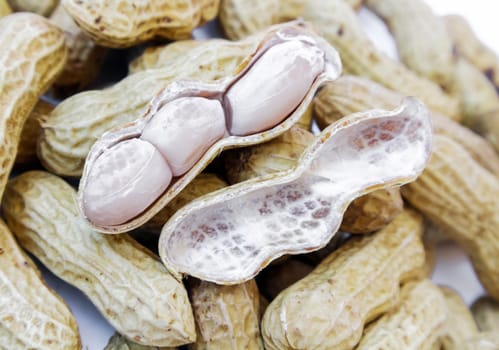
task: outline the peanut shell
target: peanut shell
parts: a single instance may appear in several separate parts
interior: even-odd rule
[[[32,12],[46,17],[50,15],[55,8],[59,2],[59,0],[7,0],[10,4],[13,10],[19,12]]]
[[[12,13],[12,10],[9,5],[7,1],[8,0],[0,0],[0,17],[3,17]]]
[[[499,329],[499,302],[495,301],[488,297],[484,296],[474,301],[471,307],[472,312],[475,320],[481,332],[496,331]]]
[[[110,339],[104,350],[175,350],[178,348],[170,347],[165,347],[147,346],[138,344],[131,341],[118,333],[115,333]]]

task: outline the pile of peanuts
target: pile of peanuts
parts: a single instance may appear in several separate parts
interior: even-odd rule
[[[65,301],[45,284],[32,256],[58,277],[82,291],[116,330],[105,349],[438,349],[499,349],[499,57],[479,40],[467,22],[457,15],[437,17],[423,0],[0,0],[0,194],[2,214],[0,221],[0,349],[82,349],[82,341],[76,320]],[[160,232],[186,208],[242,186],[292,172],[311,144],[325,141],[311,132],[312,121],[321,130],[354,118],[396,108],[407,95],[421,100],[429,111],[433,128],[431,157],[420,176],[366,191],[344,208],[340,230],[324,247],[318,247],[263,263],[251,278],[243,282],[218,284],[178,273],[162,262],[156,251]],[[266,124],[257,142],[236,141],[237,149],[216,148],[201,167],[199,158],[188,165],[197,171],[169,199],[146,209],[139,227],[128,233],[104,234],[83,216],[78,192],[72,185],[84,175],[85,161],[96,141],[129,126],[148,113],[168,86],[189,78],[202,86],[238,86],[230,80],[242,74],[265,44],[270,27],[299,18],[338,52],[340,60],[337,80],[321,81],[322,88],[311,82],[301,102],[278,108],[295,111],[276,133]],[[478,278],[487,294],[468,307],[457,291],[431,282],[437,243],[451,240],[467,253]],[[361,28],[356,11],[364,5],[384,21],[396,42],[400,61],[394,61],[378,50]],[[141,51],[129,64],[129,75],[101,90],[88,90],[102,79],[106,57]],[[192,31],[217,17],[228,39],[190,40]],[[235,113],[241,102],[221,106],[219,115]],[[217,138],[230,139],[222,122]],[[324,66],[315,63],[313,81]],[[302,35],[303,47],[310,47],[310,41]],[[236,91],[232,96],[253,97]],[[254,75],[248,86],[261,79]]]

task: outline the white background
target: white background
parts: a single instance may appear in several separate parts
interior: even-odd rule
[[[90,350],[99,350],[103,349],[114,330],[103,318],[91,303],[82,293],[53,276],[47,270],[43,269],[43,274],[49,285],[57,291],[67,302],[75,315],[79,325],[84,348]],[[458,13],[465,16],[470,22],[476,32],[482,40],[499,52],[499,28],[497,24],[498,4],[497,0],[461,0],[457,1],[447,0],[427,0],[438,14]],[[459,291],[467,303],[471,303],[474,299],[483,293],[483,289],[478,282],[466,257],[460,249],[452,244],[439,246],[437,254],[437,267],[433,279],[438,283],[445,284],[453,287]],[[395,47],[382,24],[364,10],[359,15],[373,40],[386,52],[392,57],[396,57]],[[198,30],[195,37],[205,37],[207,33]]]

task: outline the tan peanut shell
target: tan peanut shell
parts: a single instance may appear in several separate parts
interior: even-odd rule
[[[376,49],[359,25],[356,15],[352,8],[341,0],[324,1],[318,0],[311,0],[306,2],[302,15],[303,19],[313,24],[317,29],[340,53],[344,66],[345,72],[369,78],[391,89],[398,91],[407,96],[415,96],[421,99],[429,108],[440,112],[454,119],[459,119],[459,108],[457,100],[443,92],[437,84],[415,74],[400,63],[395,62]]]
[[[41,273],[32,261],[17,244],[12,234],[4,222],[0,219],[0,349],[43,349],[47,350],[58,349],[79,350],[81,346],[77,323],[71,312],[60,296],[47,286],[42,278]]]
[[[307,146],[313,142],[314,138],[312,133],[295,126],[282,135],[268,142],[250,147],[230,151],[224,156],[227,175],[231,184],[247,180],[254,177],[263,176],[291,169],[296,166],[298,160]],[[367,233],[376,231],[384,227],[403,210],[403,203],[398,187],[378,190],[355,199],[348,207],[344,215],[340,230],[352,233]]]
[[[228,38],[232,40],[238,40],[265,29],[278,22],[281,0],[258,0],[254,1],[238,0],[221,0],[220,5],[220,21],[223,29]]]
[[[448,15],[443,17],[443,21],[445,22],[448,32],[452,38],[458,54],[465,58],[481,71],[492,81],[495,86],[497,91],[499,92],[499,58],[497,54],[483,43],[480,40],[476,35],[470,25],[464,17],[457,15]]]
[[[59,2],[59,0],[7,0],[10,4],[13,10],[16,11],[29,12],[33,12],[46,17],[50,15],[55,8]]]
[[[189,184],[171,201],[153,217],[140,228],[142,228],[159,234],[163,225],[167,222],[170,217],[174,215],[176,211],[193,200],[201,196],[216,191],[229,185],[216,175],[211,173],[201,173]]]
[[[499,349],[499,332],[495,331],[483,332],[479,333],[479,334],[472,338],[467,339],[462,345],[460,349],[467,350],[495,350]]]
[[[0,0],[0,17],[3,17],[12,13],[12,10],[9,5],[7,1],[8,0]]]
[[[176,347],[161,347],[141,345],[133,342],[122,335],[115,333],[110,339],[104,350],[176,350]]]
[[[82,92],[71,97],[60,103],[43,124],[43,130],[38,142],[38,156],[44,166],[50,171],[60,175],[71,176],[81,176],[85,160],[93,144],[107,131],[117,126],[131,122],[146,112],[150,101],[157,94],[168,84],[177,79],[193,78],[203,81],[211,81],[233,74],[243,62],[256,48],[260,38],[255,36],[240,42],[219,41],[215,44],[204,45],[172,60],[168,66],[156,69],[151,69],[132,74],[110,88],[98,91]]]
[[[368,79],[346,75],[338,79],[333,83],[326,83],[314,100],[314,117],[321,129],[349,114],[374,108],[392,108],[397,105],[404,96],[400,93],[386,88]],[[432,110],[431,116],[434,132],[451,138],[463,146],[478,163],[499,177],[499,158],[492,145],[484,139],[467,128]]]
[[[230,286],[222,286],[203,281],[195,280],[190,282],[189,293],[197,328],[197,338],[195,343],[188,345],[189,350],[237,350],[241,349],[256,350],[263,350],[259,327],[260,297],[256,282],[252,280],[242,284]]]
[[[402,194],[412,205],[419,210],[436,225],[443,227],[448,237],[460,244],[469,256],[480,281],[489,294],[499,301],[499,262],[496,258],[499,254],[499,183],[498,178],[478,164],[463,147],[445,136],[436,134],[434,138],[433,151],[432,157],[423,174],[414,182],[402,188]]]
[[[193,29],[214,18],[218,12],[219,0],[173,0],[169,1],[155,0],[110,0],[106,1],[94,0],[62,0],[64,6],[79,26],[100,45],[110,47],[129,47],[148,40],[158,37],[177,40],[189,38]]]
[[[355,350],[377,350],[396,349],[431,350],[442,333],[447,315],[447,310],[443,296],[439,288],[427,279],[419,281],[406,283],[400,290],[400,301],[398,305],[368,326],[363,333],[362,338]]]
[[[15,162],[18,164],[29,164],[37,161],[37,155],[36,151],[37,143],[37,139],[41,132],[41,125],[44,119],[55,107],[51,104],[45,101],[40,99],[32,111],[24,124],[20,138]]]
[[[494,300],[489,297],[484,296],[474,301],[471,307],[472,312],[475,320],[481,332],[494,331],[499,331],[499,302]]]
[[[24,248],[33,254],[54,274],[83,291],[111,324],[121,333],[136,342],[144,345],[175,346],[192,342],[195,338],[194,322],[186,291],[181,283],[175,280],[154,256],[127,235],[115,236],[102,235],[90,229],[79,216],[76,201],[76,191],[61,179],[54,175],[39,171],[31,171],[23,174],[10,181],[2,205],[8,224]]]
[[[398,299],[400,283],[409,279],[421,268],[424,262],[424,252],[420,237],[423,229],[422,219],[413,212],[405,211],[384,229],[372,235],[353,238],[330,255],[309,275],[286,289],[273,300],[265,312],[262,322],[262,332],[266,350],[283,349],[352,349],[360,340],[365,324],[386,312],[394,306]]]
[[[462,344],[468,339],[478,335],[479,331],[472,314],[470,310],[459,294],[451,288],[443,286],[439,288],[444,297],[446,307],[448,311],[447,318],[445,322],[444,332],[441,338],[442,346],[442,350],[458,350],[462,348]]]
[[[23,125],[42,94],[50,85],[62,69],[66,59],[66,50],[63,33],[46,19],[38,15],[29,13],[16,13],[0,19],[0,32],[3,38],[0,43],[0,76],[4,77],[0,81],[0,142],[0,199],[16,156],[19,141]]]
[[[444,87],[449,87],[452,81],[454,62],[452,40],[448,34],[445,24],[433,12],[429,5],[423,0],[366,0],[365,5],[384,20],[395,40],[401,61],[412,70]]]
[[[68,47],[68,60],[63,71],[54,84],[56,89],[65,89],[70,91],[79,90],[85,87],[97,77],[104,60],[106,52],[106,48],[99,46],[79,28],[61,4],[54,10],[49,20],[63,30],[66,37],[66,43]]]

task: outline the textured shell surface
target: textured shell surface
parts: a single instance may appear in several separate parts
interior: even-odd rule
[[[320,249],[331,239],[338,229],[344,212],[349,203],[358,196],[383,187],[398,185],[412,181],[422,172],[429,158],[431,146],[431,127],[427,110],[420,101],[408,97],[399,108],[393,111],[374,110],[352,115],[326,128],[306,150],[295,168],[288,171],[246,181],[199,198],[177,212],[163,227],[159,243],[160,256],[169,270],[178,275],[185,273],[201,279],[223,284],[236,284],[252,278],[271,261],[285,254],[297,254]]]

